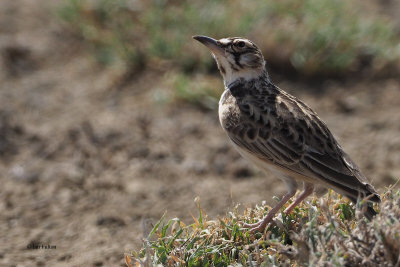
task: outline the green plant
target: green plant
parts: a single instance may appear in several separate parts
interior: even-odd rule
[[[78,36],[82,38],[94,52],[96,58],[100,63],[108,65],[122,62],[126,68],[136,68],[141,66],[144,62],[145,53],[141,48],[140,34],[137,30],[139,27],[137,20],[138,16],[137,12],[130,6],[126,0],[106,0],[92,1],[68,0],[64,6],[58,11],[59,15],[71,28]]]
[[[253,209],[247,209],[241,214],[237,205],[227,216],[213,220],[208,220],[207,216],[196,201],[199,214],[198,218],[193,218],[194,222],[188,226],[177,218],[164,222],[164,218],[157,222],[146,239],[141,250],[132,253],[131,257],[137,261],[140,266],[153,266],[159,264],[166,266],[233,266],[281,266],[285,264],[292,266],[296,265],[329,266],[337,265],[358,266],[362,263],[366,266],[394,266],[398,261],[400,250],[400,191],[394,192],[390,190],[384,194],[379,214],[370,222],[364,218],[360,211],[331,191],[328,196],[318,200],[314,199],[310,204],[303,204],[287,217],[283,212],[281,217],[276,218],[264,234],[251,234],[245,229],[240,227],[240,222],[252,222],[263,217],[269,207],[257,206]]]
[[[366,11],[358,7],[356,2],[338,0],[330,1],[308,0],[299,1],[285,0],[272,5],[271,15],[281,18],[275,26],[286,30],[276,32],[274,38],[285,40],[290,43],[295,43],[294,47],[290,54],[290,60],[294,67],[310,74],[343,71],[362,68],[368,59],[388,62],[399,59],[397,44],[400,37],[395,32],[394,27],[390,22],[376,15],[366,13]]]
[[[97,1],[81,0],[68,0],[59,12],[61,17],[95,52],[96,58],[101,62],[107,64],[120,63],[128,68],[142,68],[144,64],[156,67],[163,61],[185,72],[202,69],[207,70],[213,64],[212,60],[191,41],[191,36],[195,34],[204,34],[219,38],[229,36],[244,36],[252,38],[263,48],[266,59],[276,64],[291,65],[300,72],[311,75],[326,73],[343,73],[350,70],[357,70],[373,66],[374,70],[399,61],[400,53],[398,45],[400,37],[396,34],[394,24],[376,13],[360,8],[356,1],[332,0],[302,0],[262,1],[252,0],[244,2],[237,0],[229,1],[225,0],[215,1],[208,0],[200,1],[191,0],[187,1],[155,0],[145,2],[121,0],[101,0]]]
[[[182,74],[171,75],[171,79],[170,81],[172,89],[172,100],[174,101],[191,104],[205,109],[215,110],[218,105],[218,100],[221,93],[223,87],[221,81],[218,79],[207,79],[203,76],[197,77],[192,77]]]

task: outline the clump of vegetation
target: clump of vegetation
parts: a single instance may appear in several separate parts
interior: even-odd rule
[[[268,211],[270,207],[264,205],[246,209],[242,214],[237,206],[223,218],[210,220],[197,202],[199,213],[198,218],[193,218],[194,223],[187,225],[177,218],[172,219],[166,222],[163,217],[155,225],[145,239],[141,250],[126,256],[126,262],[129,267],[135,261],[137,266],[295,266],[398,266],[400,262],[400,191],[395,192],[389,189],[382,197],[383,201],[378,208],[379,214],[371,221],[367,221],[358,207],[346,201],[331,191],[327,197],[313,200],[296,208],[292,214],[286,215],[282,212],[267,229],[265,233],[252,234],[240,226],[239,222],[255,222],[262,218]]]
[[[293,67],[305,74],[329,74],[337,72],[341,74],[350,71],[357,71],[367,68],[373,68],[369,71],[376,72],[400,59],[400,53],[398,43],[400,37],[396,32],[394,25],[387,20],[375,14],[362,9],[358,5],[357,1],[343,1],[339,0],[331,1],[307,0],[298,1],[292,0],[277,1],[269,6],[269,21],[273,26],[267,32],[273,36],[269,49],[276,50],[278,55],[280,46],[285,52],[283,60],[289,59]]]
[[[287,70],[293,70],[305,76],[314,77],[320,74],[339,77],[362,70],[368,74],[396,73],[395,65],[400,63],[400,37],[394,29],[394,24],[378,14],[361,9],[355,1],[336,0],[332,1],[307,0],[257,1],[224,0],[218,1],[207,0],[203,1],[190,0],[186,1],[159,0],[141,1],[118,0],[65,0],[65,4],[59,10],[59,15],[65,23],[65,28],[79,38],[100,63],[115,68],[121,80],[116,83],[124,85],[134,77],[136,73],[147,68],[159,71],[172,72],[173,80],[173,90],[159,95],[168,95],[168,102],[185,102],[204,109],[215,109],[219,93],[216,89],[223,86],[208,82],[199,84],[193,73],[202,73],[204,80],[209,79],[203,76],[210,72],[217,73],[216,65],[208,51],[191,39],[192,35],[201,34],[219,38],[230,36],[243,36],[251,39],[259,45],[272,69],[276,67]]]
[[[181,2],[161,0],[146,1],[108,0],[93,1],[85,0],[68,0],[59,12],[62,19],[67,22],[70,28],[93,48],[99,61],[106,64],[120,62],[132,67],[142,67],[143,61],[151,61],[153,66],[161,63],[168,62],[184,71],[191,71],[195,65],[207,66],[213,63],[211,57],[201,57],[197,47],[192,44],[191,36],[197,33],[202,33],[217,36],[223,36],[227,34],[243,34],[250,29],[251,10],[244,9],[245,16],[239,18],[240,11],[225,7],[225,1],[185,1]]]
[[[167,87],[171,88],[170,93],[171,95],[166,98],[170,101],[181,104],[186,104],[193,105],[205,110],[215,110],[218,106],[218,99],[222,92],[223,85],[221,80],[219,77],[207,78],[203,75],[199,75],[192,77],[179,73],[169,73],[166,78]]]
[[[205,50],[199,48],[190,38],[195,34],[202,34],[219,38],[229,36],[244,36],[253,39],[263,48],[266,59],[274,63],[293,68],[304,74],[315,75],[323,73],[341,73],[368,68],[378,71],[394,62],[399,62],[400,56],[399,37],[392,22],[373,12],[362,9],[357,1],[348,1],[336,0],[332,1],[304,0],[260,1],[252,0],[244,2],[239,0],[228,1],[196,0],[182,1],[154,0],[150,1],[108,0],[92,1],[88,0],[68,0],[59,12],[68,27],[92,48],[97,59],[104,64],[119,64],[128,69],[140,69],[145,65],[156,67],[163,64],[187,73],[200,69],[207,70],[214,64]]]

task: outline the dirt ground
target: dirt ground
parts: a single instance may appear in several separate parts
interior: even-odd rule
[[[0,184],[0,266],[123,266],[123,253],[140,247],[143,234],[150,221],[155,222],[167,211],[166,218],[181,217],[187,224],[192,221],[191,214],[197,215],[194,199],[199,195],[201,204],[211,219],[224,214],[237,202],[249,207],[264,200],[272,204],[272,196],[281,194],[286,188],[273,177],[263,174],[244,161],[232,147],[219,125],[217,112],[201,110],[189,105],[171,105],[155,100],[164,89],[167,70],[161,69],[143,72],[122,88],[115,87],[118,76],[115,70],[102,68],[95,63],[79,42],[66,33],[52,14],[59,1],[2,0],[0,4]],[[284,80],[282,74],[276,80],[278,85],[304,100],[323,118],[345,149],[381,192],[400,176],[400,79],[369,80],[356,78],[344,81],[300,82]],[[32,243],[56,246],[56,249],[26,249]]]

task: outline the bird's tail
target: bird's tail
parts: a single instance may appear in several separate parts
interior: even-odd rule
[[[378,204],[381,200],[378,194],[374,193],[366,197],[363,202],[367,202],[361,206],[361,210],[365,213],[363,213],[366,218],[370,221],[371,221],[374,216],[378,214],[377,213],[374,209],[373,206],[373,202],[378,202]],[[346,196],[354,203],[358,203],[363,199],[357,198],[356,198],[353,196]]]

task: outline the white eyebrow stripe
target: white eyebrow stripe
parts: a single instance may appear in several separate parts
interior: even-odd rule
[[[223,39],[221,39],[218,41],[224,45],[226,45],[230,43],[230,40],[225,38]]]

